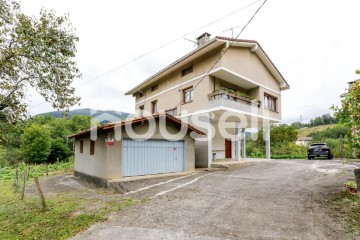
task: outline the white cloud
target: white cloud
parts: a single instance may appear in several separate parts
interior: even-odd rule
[[[296,121],[302,116],[307,119],[329,112],[329,107],[333,104],[339,104],[339,95],[344,92],[347,82],[356,78],[355,69],[360,67],[360,37],[357,31],[360,17],[358,13],[360,2],[356,0],[342,1],[309,0],[293,1],[280,0],[276,1],[268,1],[240,38],[258,40],[262,46],[290,84],[291,89],[282,93],[283,120],[287,122]],[[77,59],[84,78],[74,83],[74,87],[94,78],[132,59],[196,29],[254,1],[189,1],[132,1],[124,2],[108,0],[104,2],[92,1],[77,1],[34,0],[22,2],[24,9],[27,13],[35,15],[41,8],[54,9],[60,14],[68,12],[80,38]],[[130,112],[134,112],[134,102],[132,97],[122,95],[128,90],[165,66],[193,49],[193,43],[183,40],[179,40],[137,61],[77,89],[77,94],[82,97],[81,107],[116,110]],[[222,32],[232,27],[241,26],[235,29],[234,34],[237,34],[261,2],[257,4],[192,34],[188,38],[193,39],[205,31],[210,32],[213,36],[218,35],[230,36],[232,32]],[[44,104],[30,110],[32,114],[51,110],[50,104]],[[35,105],[44,101],[36,94],[32,94],[31,105]]]

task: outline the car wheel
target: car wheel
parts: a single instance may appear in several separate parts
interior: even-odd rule
[[[313,160],[311,159],[313,158],[308,156],[308,160]]]
[[[329,161],[330,160],[333,158],[332,154],[329,154],[328,157]]]

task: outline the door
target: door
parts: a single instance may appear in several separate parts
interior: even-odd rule
[[[232,143],[231,145],[231,140],[225,139],[225,158],[231,158],[231,155],[232,151],[231,147]]]
[[[154,174],[162,173],[181,172],[185,170],[185,157],[184,150],[185,152],[184,141],[174,141],[151,139],[143,141],[138,141],[131,139],[123,139],[122,156],[122,176],[136,176]]]

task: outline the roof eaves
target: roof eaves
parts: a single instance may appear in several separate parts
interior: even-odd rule
[[[169,114],[165,113],[155,113],[155,114],[148,116],[139,117],[131,119],[126,121],[122,121],[119,123],[109,123],[97,126],[97,130],[103,130],[112,129],[118,126],[123,126],[136,123],[138,122],[142,122],[147,120],[161,117],[165,117],[171,121],[177,124],[187,126],[188,130],[193,131],[198,134],[203,136],[207,135],[205,133],[198,129],[192,126]],[[92,128],[87,129],[74,134],[68,136],[68,138],[72,138],[80,136],[87,134],[91,132]]]
[[[258,45],[260,49],[264,54],[265,56],[269,61],[279,75],[282,79],[286,85],[287,86],[283,89],[290,89],[290,85],[287,82],[284,77],[279,70],[275,65],[268,55],[257,41],[255,40],[237,39],[224,37],[218,36],[214,37],[221,40],[237,42],[242,43],[253,43]]]
[[[215,39],[214,37],[212,40],[200,47],[190,52],[184,56],[175,61],[159,71],[142,82],[134,87],[132,89],[125,93],[125,95],[132,95],[135,90],[139,88],[143,85],[155,78],[169,69],[175,66],[183,61],[192,55],[204,49],[213,43],[217,41],[216,37]]]

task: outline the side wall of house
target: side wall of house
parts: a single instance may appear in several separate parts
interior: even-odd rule
[[[153,93],[149,87],[141,91],[145,92],[145,94],[142,98],[136,97],[135,111],[137,116],[139,115],[139,107],[144,106],[145,111],[151,113],[152,109],[152,102],[157,100],[158,107],[158,111],[163,110],[168,110],[177,107],[178,114],[183,110],[189,111],[189,113],[208,108],[208,98],[207,96],[212,90],[208,76],[202,77],[218,59],[220,55],[220,48],[207,54],[198,60],[193,62],[192,64],[188,64],[162,79],[157,82],[158,88]],[[184,98],[183,90],[191,87],[195,88],[193,94],[193,102],[178,105]],[[182,77],[182,70],[189,66],[193,66],[193,72],[192,72]],[[221,60],[215,66],[215,68],[221,65]]]
[[[95,154],[90,156],[90,141],[89,136],[86,137],[76,138],[75,143],[75,166],[74,168],[75,172],[83,176],[92,176],[101,179],[118,179],[122,177],[122,141],[115,141],[114,145],[108,146],[105,145],[105,138],[115,138],[113,129],[106,132],[98,132],[98,137],[95,143]],[[195,141],[187,131],[185,135],[181,135],[177,138],[169,135],[161,134],[161,131],[159,127],[159,120],[157,120],[155,131],[153,135],[146,134],[149,126],[148,122],[141,123],[133,125],[133,129],[139,138],[164,139],[164,137],[169,140],[184,140],[186,152],[185,153],[186,160],[185,167],[185,172],[190,172],[195,171]],[[178,133],[179,131],[178,127],[172,122],[166,122],[166,128],[169,133],[174,135]],[[124,128],[121,129],[121,139],[128,138],[130,137]],[[83,153],[80,153],[80,141],[83,140]]]
[[[231,47],[223,57],[222,61],[223,67],[224,67],[238,74],[258,83],[260,86],[252,90],[248,90],[247,93],[252,96],[262,101],[260,109],[260,115],[264,115],[268,117],[280,120],[281,118],[281,94],[280,85],[274,77],[263,63],[255,53],[251,52],[249,48]],[[276,111],[270,111],[264,108],[264,94],[270,95],[276,98]]]
[[[75,143],[75,158],[74,171],[93,176],[100,178],[106,178],[107,174],[107,151],[105,145],[105,139],[107,135],[103,132],[98,133],[97,139],[95,142],[95,146],[94,155],[90,155],[90,136],[80,138],[76,138]],[[81,139],[83,142],[83,153],[80,153],[80,143]]]

